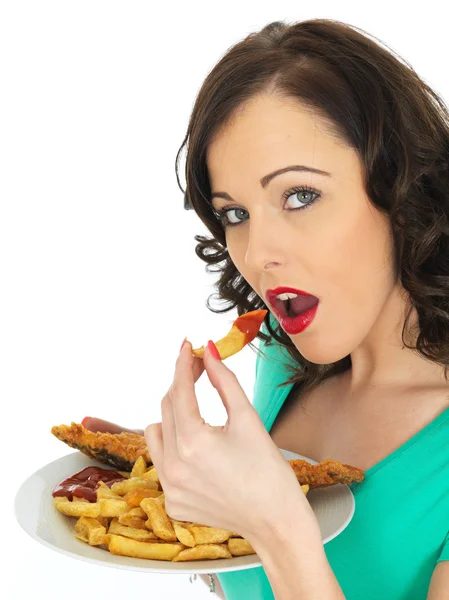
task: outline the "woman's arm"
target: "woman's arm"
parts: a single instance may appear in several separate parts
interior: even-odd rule
[[[290,515],[284,513],[282,521],[274,522],[271,527],[261,527],[262,537],[248,539],[259,557],[269,580],[276,600],[318,600],[345,600],[345,596],[339,585],[327,560],[318,523],[304,520],[304,513],[296,514],[292,511]]]

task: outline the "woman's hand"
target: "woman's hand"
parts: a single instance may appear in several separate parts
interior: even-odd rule
[[[315,519],[314,514],[300,487],[293,470],[271,438],[233,372],[212,354],[214,346],[210,342],[204,354],[203,363],[208,376],[224,404],[228,417],[225,426],[212,426],[205,422],[200,413],[194,387],[195,380],[194,361],[191,342],[186,341],[177,359],[173,383],[162,401],[162,422],[151,424],[144,431],[150,455],[155,466],[165,495],[165,509],[171,518],[220,528],[240,534],[251,542],[251,538],[258,539],[264,530],[269,535],[270,526],[275,527],[289,507],[303,513],[305,519]]]

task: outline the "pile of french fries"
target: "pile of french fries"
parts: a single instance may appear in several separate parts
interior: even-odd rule
[[[77,518],[74,528],[76,538],[92,546],[97,546],[114,554],[145,559],[170,561],[174,562],[224,558],[256,554],[250,543],[237,533],[194,523],[175,520],[169,517],[165,509],[164,493],[154,466],[147,467],[142,456],[134,464],[131,472],[120,472],[126,479],[114,483],[109,487],[101,481],[96,491],[97,501],[93,502],[76,497],[71,501],[66,497],[54,497],[54,505],[64,515]],[[309,485],[301,485],[302,490],[306,495]]]

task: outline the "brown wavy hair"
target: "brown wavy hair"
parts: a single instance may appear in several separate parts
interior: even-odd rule
[[[264,302],[241,275],[228,254],[224,230],[216,217],[210,199],[211,191],[206,160],[206,150],[213,139],[249,101],[259,94],[273,94],[281,98],[292,98],[321,117],[328,133],[356,151],[364,167],[364,184],[367,196],[375,208],[389,216],[394,243],[394,265],[396,277],[408,294],[408,311],[402,330],[402,343],[425,358],[443,366],[446,380],[449,361],[449,112],[442,98],[423,81],[409,64],[359,28],[332,19],[313,19],[290,24],[280,21],[272,22],[232,46],[208,74],[198,93],[190,118],[186,135],[176,157],[176,174],[179,186],[184,193],[184,209],[194,209],[213,237],[196,236],[196,253],[206,264],[206,271],[220,273],[216,284],[218,298],[228,304],[222,309],[212,309],[208,300],[206,304],[212,312],[221,313],[237,308],[238,315],[257,309],[269,310],[257,337],[268,346],[275,341],[285,347],[292,360],[286,367],[292,375],[283,385],[300,385],[302,393],[329,377],[352,367],[350,355],[330,364],[315,364],[305,359],[279,325]],[[416,346],[408,345],[404,335],[413,306],[418,314]],[[186,191],[180,185],[178,173],[180,154],[187,143],[186,173]]]

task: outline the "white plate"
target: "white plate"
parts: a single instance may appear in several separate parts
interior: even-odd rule
[[[46,465],[28,478],[20,487],[15,497],[15,514],[20,525],[34,539],[52,549],[72,557],[100,565],[138,571],[185,574],[219,572],[242,570],[261,566],[261,562],[257,554],[225,559],[177,562],[141,559],[115,555],[99,547],[92,547],[74,537],[75,519],[64,515],[55,509],[51,492],[55,485],[65,478],[88,466],[96,465],[106,467],[90,459],[80,452],[76,451]],[[353,494],[347,485],[337,484],[332,487],[311,489],[307,495],[319,523],[324,544],[341,533],[349,523],[354,513],[355,505]],[[287,461],[296,458],[304,459],[315,465],[315,461],[285,450],[281,450]]]

